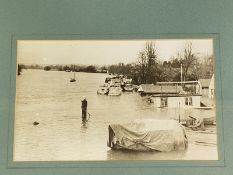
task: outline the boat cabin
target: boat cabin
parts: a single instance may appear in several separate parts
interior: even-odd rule
[[[112,80],[111,78],[110,85],[121,85],[122,82],[121,79],[117,78],[113,78]]]

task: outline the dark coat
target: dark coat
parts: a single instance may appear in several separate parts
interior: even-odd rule
[[[85,99],[83,100],[82,101],[82,107],[81,105],[82,109],[86,109],[87,107],[87,100]]]

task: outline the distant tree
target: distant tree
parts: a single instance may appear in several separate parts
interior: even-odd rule
[[[174,68],[180,68],[181,62],[180,58],[180,54],[178,53],[177,57],[172,57],[170,63],[171,61],[171,66]]]
[[[64,71],[71,70],[71,68],[69,66],[65,65],[63,69]]]
[[[100,70],[102,73],[106,73],[107,71],[107,67],[106,66],[102,66],[101,65]]]
[[[50,66],[46,66],[45,65],[44,70],[47,71],[51,70],[51,67]]]
[[[85,69],[86,72],[94,73],[97,72],[96,67],[94,66],[87,66]]]
[[[211,55],[203,57],[200,68],[200,77],[203,78],[209,78],[213,75],[214,71],[214,55]]]
[[[58,65],[60,66],[57,66],[57,70],[60,71],[64,70],[63,69],[62,65]]]
[[[197,60],[196,60],[193,65],[190,69],[189,73],[190,72],[187,76],[187,79],[191,81],[193,80],[197,80],[201,78],[202,77],[201,73],[202,75],[201,65],[199,61]]]

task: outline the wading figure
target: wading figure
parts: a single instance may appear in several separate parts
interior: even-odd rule
[[[81,107],[82,109],[82,121],[85,122],[86,122],[87,110],[87,102],[86,97],[83,97],[83,100],[81,101],[82,103]]]

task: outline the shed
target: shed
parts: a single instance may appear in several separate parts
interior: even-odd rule
[[[210,79],[199,79],[198,81],[199,91],[200,94],[205,97],[214,98],[215,90],[215,84],[214,73]]]

